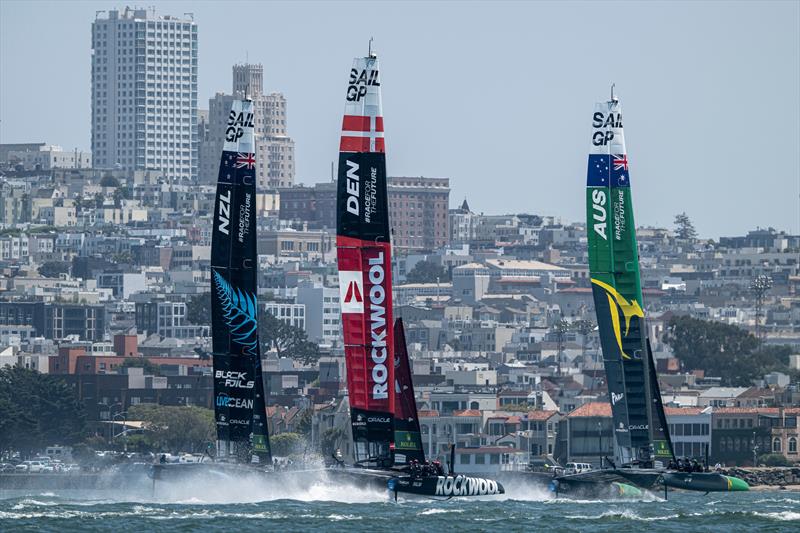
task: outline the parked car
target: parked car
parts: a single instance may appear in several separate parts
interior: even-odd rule
[[[11,473],[15,472],[15,465],[8,463],[0,463],[0,473]]]
[[[25,461],[15,467],[16,472],[20,472],[37,473],[41,472],[45,466],[43,462],[39,461]]]

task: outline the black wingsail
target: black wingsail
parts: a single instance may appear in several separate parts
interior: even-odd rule
[[[218,179],[214,211],[211,254],[212,331],[214,374],[215,412],[218,457],[244,463],[257,462],[271,462],[258,333],[257,284],[255,157],[253,126],[253,103],[248,100],[234,100],[228,121]]]
[[[394,432],[395,438],[395,464],[405,464],[414,459],[424,464],[425,456],[421,436],[421,432],[413,385],[413,381],[402,319],[398,318],[395,322],[394,329],[395,359],[395,391],[396,395],[395,404]]]

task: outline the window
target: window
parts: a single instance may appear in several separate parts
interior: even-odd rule
[[[797,453],[797,438],[795,437],[790,437],[788,440],[788,452],[791,453]]]
[[[460,461],[459,459],[460,464],[464,465],[471,464],[471,455],[465,454],[461,455],[460,456]]]
[[[490,454],[490,464],[499,464],[500,462],[500,458],[499,454]]]
[[[780,438],[776,437],[773,439],[772,446],[772,451],[780,453],[781,451],[781,442]]]
[[[483,454],[479,454],[475,456],[475,464],[485,464],[485,455]]]

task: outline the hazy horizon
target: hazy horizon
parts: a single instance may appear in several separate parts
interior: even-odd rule
[[[330,179],[330,162],[336,159],[346,80],[353,57],[364,55],[371,36],[381,58],[388,174],[450,178],[453,207],[467,198],[473,211],[491,213],[531,213],[561,216],[570,221],[583,220],[586,157],[594,102],[607,99],[612,81],[623,105],[637,225],[672,227],[674,214],[686,211],[703,237],[741,234],[760,225],[800,233],[800,2],[711,2],[675,3],[593,2],[395,3],[150,1],[159,15],[181,16],[193,11],[199,34],[199,108],[205,109],[214,93],[231,91],[231,65],[246,61],[265,65],[265,90],[283,92],[288,100],[288,132],[296,143],[297,183],[310,184]],[[125,2],[28,2],[1,0],[0,5],[0,143],[43,142],[86,150],[90,148],[90,27],[97,10],[124,9]]]

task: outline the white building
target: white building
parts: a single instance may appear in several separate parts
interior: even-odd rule
[[[306,332],[310,341],[332,345],[341,338],[341,328],[339,298],[339,287],[325,287],[318,285],[313,286],[302,286],[297,288],[296,303],[304,305],[306,317]]]
[[[265,302],[263,311],[270,314],[281,321],[289,325],[305,330],[306,326],[305,313],[305,305],[301,304],[280,302]]]
[[[56,168],[67,169],[76,169],[91,168],[92,164],[92,157],[90,153],[76,150],[72,151],[64,151],[62,147],[53,145],[38,146],[38,150],[22,150],[9,152],[8,156],[8,160],[11,165],[22,165],[24,169],[37,170],[51,170]]]
[[[262,190],[293,186],[295,173],[294,142],[287,134],[287,103],[285,97],[280,93],[263,94],[263,66],[259,64],[238,64],[233,66],[233,94],[218,93],[209,101],[206,137],[201,140],[199,177],[200,183],[215,183],[217,178],[225,130],[233,99],[247,97],[253,100],[257,169],[256,180],[258,188]]]
[[[109,10],[105,19],[98,15],[92,26],[92,151],[95,168],[160,169],[168,179],[188,180],[197,174],[197,24],[192,20],[167,16],[157,17],[154,11],[125,8],[125,11]]]

